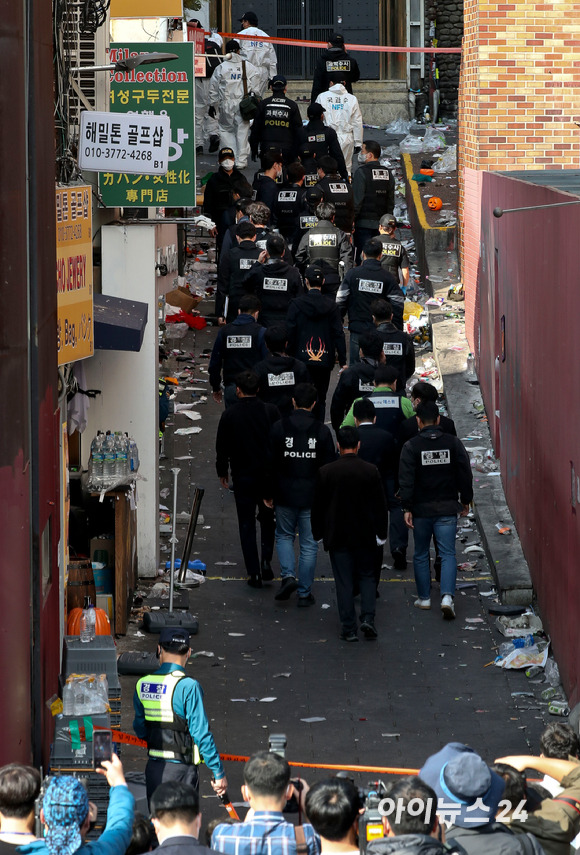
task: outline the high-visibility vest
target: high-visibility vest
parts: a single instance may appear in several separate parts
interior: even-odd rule
[[[174,670],[166,675],[147,675],[138,681],[136,689],[144,710],[147,733],[148,753],[151,758],[166,760],[175,760],[188,765],[198,765],[201,761],[198,749],[189,731],[187,720],[183,717],[176,714],[173,707],[173,698],[176,686],[186,675],[183,671]]]

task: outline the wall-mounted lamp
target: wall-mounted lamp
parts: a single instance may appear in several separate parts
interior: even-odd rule
[[[494,208],[493,213],[494,217],[501,218],[506,213],[521,211],[537,210],[567,206],[580,204],[580,200],[574,201],[532,206],[509,209],[503,209],[499,207]]]
[[[115,64],[96,66],[73,67],[70,73],[93,72],[113,70],[117,72],[128,72],[143,64],[154,64],[172,61],[178,59],[178,55],[170,53],[145,53],[118,60]]]

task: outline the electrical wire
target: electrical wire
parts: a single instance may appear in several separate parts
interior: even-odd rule
[[[84,4],[81,11],[80,22],[80,32],[84,34],[93,34],[106,22],[108,9],[110,4],[110,0],[85,0]]]

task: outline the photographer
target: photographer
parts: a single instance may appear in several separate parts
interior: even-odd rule
[[[35,839],[35,802],[39,794],[41,781],[39,772],[35,768],[17,763],[12,763],[0,768],[0,855],[5,855],[15,851],[16,846],[20,846]]]
[[[384,806],[383,825],[386,837],[369,842],[367,849],[368,855],[419,855],[442,855],[451,848],[444,845],[444,834],[436,813],[437,799],[435,792],[418,777],[408,777],[400,780],[389,790],[389,794]]]
[[[212,848],[228,855],[253,855],[258,852],[268,855],[297,855],[296,827],[285,821],[282,813],[287,801],[293,795],[294,789],[290,779],[290,768],[287,762],[276,754],[263,751],[252,756],[244,768],[244,784],[241,789],[243,798],[249,803],[251,809],[245,822],[232,825],[223,823],[217,826],[212,834]],[[302,825],[308,855],[317,855],[320,851],[320,840],[311,825]]]
[[[306,796],[306,813],[315,831],[320,835],[322,855],[326,853],[358,853],[358,822],[363,806],[357,787],[348,779],[336,777],[313,785]]]

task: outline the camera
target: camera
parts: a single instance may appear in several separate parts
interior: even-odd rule
[[[385,836],[382,818],[379,808],[381,801],[388,796],[387,787],[383,781],[370,781],[367,787],[358,787],[362,812],[359,819],[359,852],[363,855],[366,851],[369,842]],[[345,778],[355,783],[354,779],[346,772],[338,772],[337,777]]]
[[[268,748],[269,752],[276,754],[283,759],[286,759],[287,738],[285,734],[270,734],[268,740]]]

